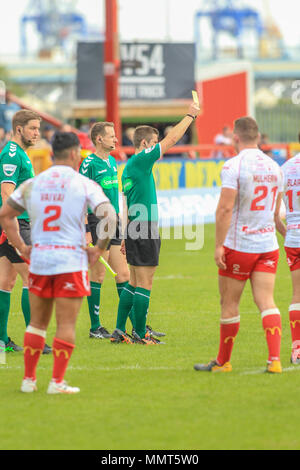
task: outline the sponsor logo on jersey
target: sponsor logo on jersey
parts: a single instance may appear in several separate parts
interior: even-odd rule
[[[108,171],[105,169],[103,170],[98,171],[98,174],[101,174]]]
[[[126,180],[123,186],[123,189],[124,193],[128,191],[132,188],[133,184],[133,181],[131,179],[127,179],[129,180]]]
[[[273,233],[275,230],[274,226],[268,226],[264,228],[258,229],[249,229],[249,227],[247,226],[242,226],[242,230],[245,234],[249,235],[252,234],[269,233]]]
[[[13,176],[14,172],[15,173],[17,166],[18,165],[10,164],[3,164],[3,171],[6,176]]]
[[[116,179],[111,179],[111,177],[107,176],[102,179],[100,183],[104,190],[105,189],[111,189],[115,187],[118,187],[118,180]]]
[[[145,149],[145,153],[147,154],[151,152],[151,150],[152,152],[155,147],[155,145],[152,146],[152,147]]]

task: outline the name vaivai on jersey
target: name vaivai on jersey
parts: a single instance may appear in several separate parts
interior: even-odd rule
[[[62,201],[60,202],[64,201],[64,194],[58,193],[42,193],[41,196],[41,200],[44,201],[57,202]]]

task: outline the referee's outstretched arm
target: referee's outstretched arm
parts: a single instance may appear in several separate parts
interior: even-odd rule
[[[160,142],[161,150],[162,155],[179,141],[191,124],[196,118],[200,111],[200,108],[193,102],[192,102],[185,117],[176,125],[172,128],[165,138]]]

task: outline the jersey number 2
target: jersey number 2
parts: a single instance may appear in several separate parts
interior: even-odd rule
[[[49,223],[59,219],[59,218],[61,214],[61,207],[59,206],[54,206],[50,205],[45,207],[44,212],[46,214],[50,214],[48,213],[53,212],[55,213],[51,215],[44,220],[43,225],[43,231],[59,231],[61,227],[53,225],[50,226]]]
[[[265,209],[265,205],[264,204],[260,205],[258,205],[258,203],[263,201],[268,195],[268,187],[266,186],[257,186],[254,191],[255,196],[257,194],[259,195],[255,198],[254,198],[251,204],[250,210],[253,211],[261,211]],[[276,196],[278,188],[279,187],[273,187],[271,190],[272,194],[273,192],[273,197],[271,210],[275,209],[274,208]]]

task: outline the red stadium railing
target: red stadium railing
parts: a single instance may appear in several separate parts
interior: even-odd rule
[[[190,159],[204,159],[225,158],[229,158],[237,154],[232,146],[217,145],[211,144],[198,144],[196,145],[176,145],[165,154],[168,155],[181,155]],[[12,93],[7,90],[7,98],[18,104],[21,108],[30,109],[38,112],[43,120],[51,124],[57,128],[63,128],[65,123],[48,114],[37,110],[33,108]],[[266,145],[261,147],[265,152],[282,151],[286,159],[290,158],[296,150],[300,151],[299,144],[293,143],[283,144],[285,143],[272,143],[274,144]],[[82,157],[84,158],[89,153],[93,151],[93,146],[87,134],[79,131],[75,128],[71,126],[67,126],[69,131],[76,132],[81,143],[82,149]],[[119,160],[126,161],[128,157],[134,153],[133,147],[124,147],[120,146],[112,154]]]
[[[173,155],[192,160],[208,160],[230,158],[236,154],[236,152],[232,146],[219,146],[206,144],[208,145],[195,145],[175,146],[166,153],[163,159],[167,159]],[[28,150],[28,153],[32,161],[36,173],[39,173],[49,167],[52,164],[50,148],[33,148]],[[276,151],[280,151],[280,156],[287,159],[293,156],[296,151],[300,151],[300,146],[296,144],[283,144],[279,143],[266,146],[262,146],[262,150],[268,153]],[[117,160],[126,162],[129,157],[134,153],[134,147],[119,147],[111,153]],[[82,148],[81,154],[83,159],[93,152],[93,149]]]
[[[229,146],[208,144],[198,144],[196,145],[180,145],[172,147],[172,149],[168,150],[165,155],[171,156],[174,155],[179,155],[193,160],[198,159],[204,160],[220,158],[230,158],[237,154],[237,153],[233,146]],[[292,144],[276,143],[273,144],[261,146],[261,149],[265,152],[269,153],[275,151],[281,151],[286,159],[290,158],[292,155]],[[116,159],[126,161],[128,157],[134,153],[134,147],[119,147],[111,153]]]

